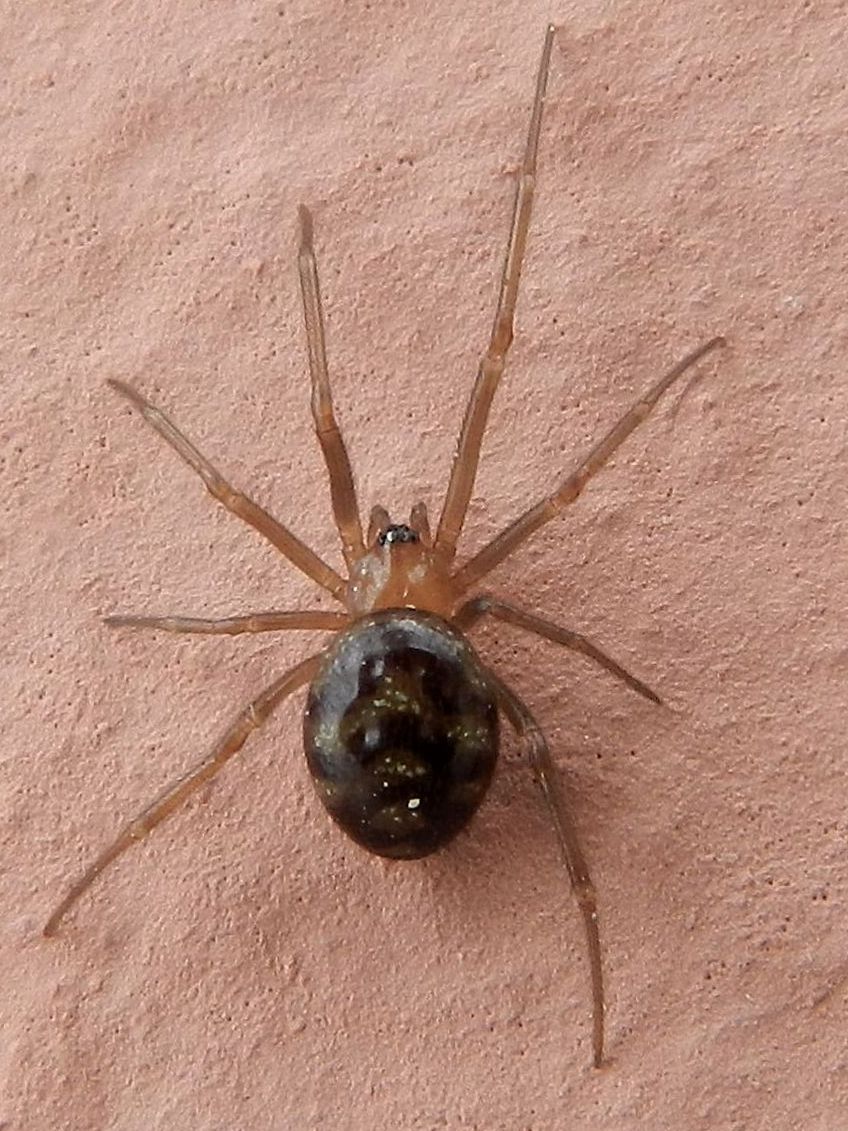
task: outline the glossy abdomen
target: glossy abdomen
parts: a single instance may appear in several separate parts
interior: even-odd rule
[[[358,620],[334,641],[310,690],[304,720],[304,743],[308,764],[321,800],[334,820],[359,844],[378,855],[408,859],[428,855],[453,838],[468,823],[489,787],[498,752],[498,716],[495,698],[473,649],[457,631],[436,615],[398,608],[379,612]]]

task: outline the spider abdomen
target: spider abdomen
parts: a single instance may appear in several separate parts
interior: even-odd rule
[[[452,839],[469,822],[489,787],[498,753],[498,717],[496,699],[472,647],[449,623],[432,614],[409,609],[389,609],[359,619],[333,642],[310,689],[304,720],[304,747],[318,795],[334,820],[358,843],[377,855],[409,859],[428,855]]]

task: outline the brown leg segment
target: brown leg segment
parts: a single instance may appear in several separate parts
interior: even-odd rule
[[[228,760],[240,750],[252,731],[260,727],[276,707],[291,693],[310,680],[318,668],[321,657],[320,653],[301,662],[271,684],[239,714],[210,753],[190,771],[173,782],[121,830],[112,844],[101,853],[73,886],[48,920],[42,933],[47,936],[54,935],[60,922],[97,877],[102,872],[131,845],[144,838],[203,784],[213,778]]]
[[[370,515],[367,538],[369,546],[373,546],[379,534],[387,529],[391,522],[390,516],[385,508],[380,505],[375,505],[372,509]]]
[[[432,546],[432,538],[430,528],[427,508],[425,503],[420,502],[413,505],[411,511],[409,523],[410,527],[418,536],[423,546],[428,547]]]
[[[470,600],[461,607],[453,619],[457,627],[465,631],[487,614],[500,621],[514,625],[587,656],[639,694],[658,705],[661,699],[645,684],[634,676],[582,635],[525,612],[511,604],[483,594]]]
[[[147,422],[203,480],[210,494],[229,510],[254,528],[273,545],[295,566],[343,603],[346,590],[346,581],[294,535],[254,501],[231,486],[189,440],[177,428],[166,415],[131,386],[122,381],[109,379],[107,383],[132,403],[141,413]]]
[[[436,537],[435,548],[446,564],[453,560],[475,481],[481,445],[492,401],[503,372],[506,355],[512,342],[514,316],[535,188],[537,155],[543,106],[555,29],[551,24],[547,29],[537,77],[535,95],[525,150],[515,194],[512,222],[495,318],[488,348],[480,363],[475,383],[466,412]]]
[[[596,892],[561,789],[558,784],[555,769],[545,737],[529,710],[516,694],[489,670],[488,673],[502,709],[516,732],[527,744],[532,769],[547,804],[556,832],[565,866],[582,915],[588,950],[593,1002],[593,1064],[597,1068],[602,1066],[604,1053],[604,1014],[605,1010],[602,963],[598,922]]]
[[[116,615],[104,617],[103,623],[110,627],[143,628],[176,633],[236,635],[240,634],[287,630],[339,630],[349,625],[349,617],[345,614],[314,610],[316,611],[271,611],[219,619],[207,619],[176,616]]]
[[[348,570],[364,551],[361,523],[349,457],[334,415],[326,354],[324,325],[316,258],[314,253],[312,216],[306,206],[299,205],[301,240],[298,262],[312,386],[312,409],[316,433],[323,452],[328,472],[333,510]]]
[[[466,591],[505,559],[534,532],[555,517],[579,496],[586,484],[607,462],[626,439],[650,414],[662,394],[688,369],[710,351],[726,343],[724,338],[716,337],[692,351],[650,388],[615,425],[574,472],[569,475],[555,492],[531,508],[503,531],[467,563],[456,572],[454,579],[460,591]]]

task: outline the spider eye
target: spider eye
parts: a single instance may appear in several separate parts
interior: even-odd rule
[[[398,543],[415,543],[419,541],[418,534],[408,526],[404,524],[394,524],[389,526],[378,535],[378,544],[382,546]]]

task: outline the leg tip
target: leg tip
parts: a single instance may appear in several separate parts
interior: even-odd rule
[[[311,244],[313,237],[313,220],[312,215],[308,207],[304,204],[300,203],[297,208],[301,239],[303,245]]]

